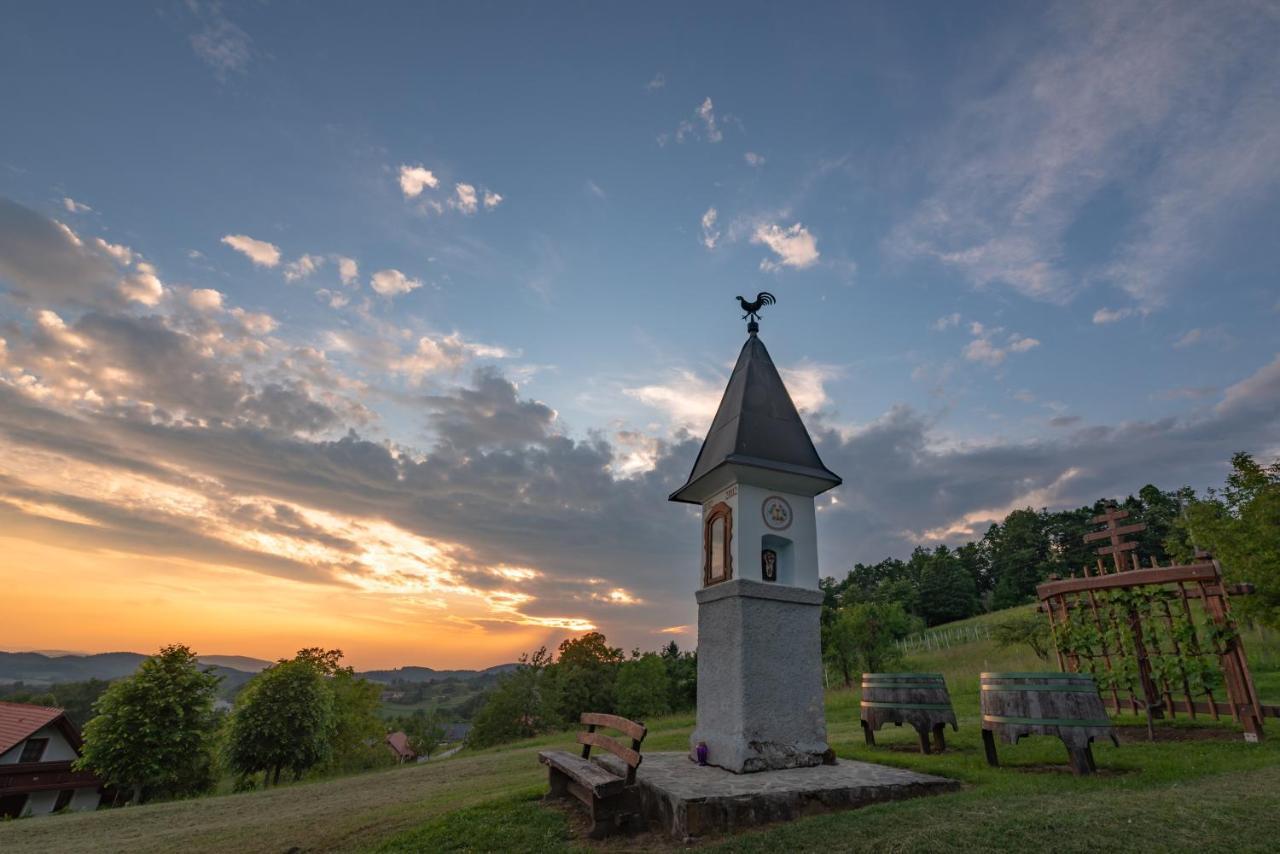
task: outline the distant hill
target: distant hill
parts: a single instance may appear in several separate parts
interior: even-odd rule
[[[91,654],[49,655],[37,652],[0,652],[0,683],[20,682],[41,685],[83,681],[93,678],[111,680],[132,674],[147,656],[131,652],[118,652]],[[465,680],[500,674],[516,668],[516,664],[504,664],[482,670],[436,670],[428,667],[410,666],[386,670],[374,670],[356,673],[372,681],[389,684],[396,680],[407,682],[433,682],[453,678]],[[214,673],[223,677],[223,689],[235,689],[273,662],[250,657],[231,655],[200,655],[201,663],[212,667]]]
[[[0,683],[22,682],[28,685],[47,685],[96,679],[112,680],[131,675],[148,656],[131,652],[117,652],[86,655],[47,655],[35,652],[0,652]],[[200,658],[202,663],[211,667],[213,673],[223,678],[220,687],[223,693],[235,691],[252,677],[254,672],[270,663],[239,656],[209,656]],[[228,661],[239,662],[241,667],[226,666]],[[252,670],[247,669],[255,663],[259,665]]]
[[[256,673],[270,666],[276,662],[249,657],[234,655],[199,655],[199,661],[203,664],[224,667],[251,673]]]
[[[482,677],[499,675],[515,669],[518,665],[514,663],[499,665],[482,670],[436,670],[428,667],[410,666],[385,670],[374,670],[361,672],[357,674],[371,681],[389,684],[396,681],[413,682],[433,682],[453,678],[466,680]]]

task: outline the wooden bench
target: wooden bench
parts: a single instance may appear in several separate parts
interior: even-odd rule
[[[577,797],[588,809],[592,822],[589,836],[596,839],[604,837],[623,826],[641,811],[636,783],[636,771],[642,760],[639,748],[648,731],[644,725],[615,715],[584,712],[579,720],[586,730],[577,732],[577,742],[583,746],[580,756],[564,751],[539,751],[539,761],[549,767],[550,798]],[[590,758],[591,747],[601,748],[615,755],[626,767],[626,776],[619,776]],[[597,731],[598,726],[618,731],[632,740],[629,748],[614,738]]]

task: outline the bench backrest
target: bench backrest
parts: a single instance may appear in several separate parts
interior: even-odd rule
[[[598,713],[583,713],[579,721],[588,728],[576,734],[578,743],[583,745],[582,758],[588,759],[592,746],[607,750],[625,763],[628,769],[626,780],[628,786],[635,783],[636,769],[642,761],[640,750],[641,744],[647,733],[645,725],[614,715]],[[598,727],[606,727],[617,731],[630,738],[631,744],[630,749],[614,738],[596,731]]]

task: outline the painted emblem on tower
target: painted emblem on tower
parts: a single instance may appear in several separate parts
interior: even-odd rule
[[[792,509],[789,503],[782,496],[772,495],[763,500],[762,513],[765,525],[772,530],[779,531],[787,529],[792,523]]]

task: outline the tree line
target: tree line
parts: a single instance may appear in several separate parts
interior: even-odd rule
[[[296,781],[308,773],[341,773],[388,764],[393,760],[383,742],[386,728],[378,716],[381,686],[355,676],[352,668],[341,665],[342,651],[308,648],[261,671],[242,688],[230,713],[214,710],[219,677],[200,667],[194,652],[184,645],[171,645],[144,661],[134,675],[112,682],[93,704],[94,715],[83,730],[83,751],[76,767],[90,770],[131,802],[198,795],[210,791],[224,772],[234,775],[236,790],[279,784],[282,776]]]
[[[485,747],[575,725],[584,711],[615,713],[628,718],[641,720],[693,708],[696,703],[696,654],[681,651],[674,640],[657,652],[632,651],[628,658],[619,647],[610,647],[604,634],[594,631],[561,642],[555,655],[544,646],[530,654],[522,655],[517,669],[501,678],[475,717],[467,745]]]

